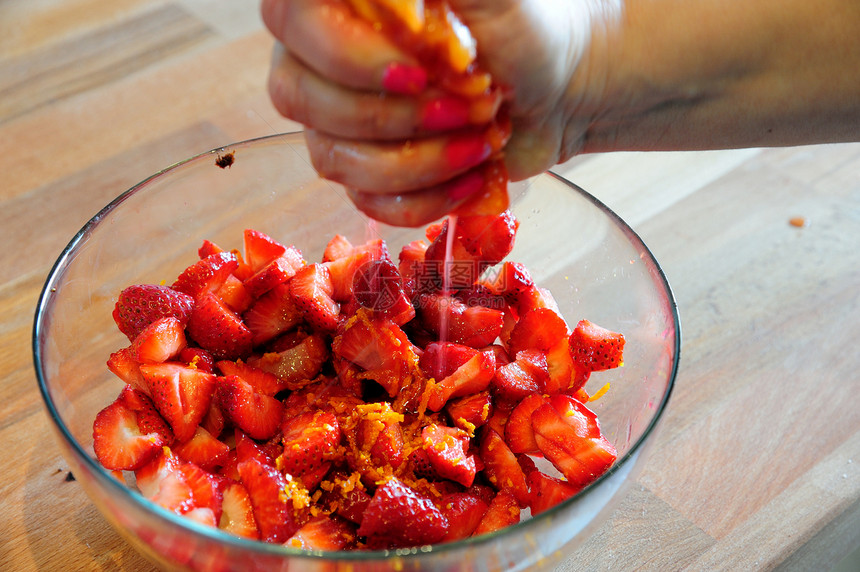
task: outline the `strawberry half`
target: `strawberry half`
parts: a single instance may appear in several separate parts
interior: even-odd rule
[[[270,396],[259,393],[250,385],[237,376],[218,377],[215,384],[215,400],[227,419],[234,425],[254,439],[261,440],[266,440],[277,434],[283,415],[283,404],[278,400]]]
[[[449,479],[467,487],[472,485],[477,471],[476,467],[475,456],[468,452],[470,441],[469,436],[461,429],[432,424],[425,427],[422,432],[423,447],[436,474],[445,479]]]
[[[531,501],[529,506],[531,510],[531,515],[536,515],[554,506],[575,495],[581,488],[577,487],[566,481],[545,474],[540,471],[534,471],[528,474],[528,482],[531,493]]]
[[[318,551],[323,550],[330,551],[347,550],[354,546],[356,541],[356,529],[354,525],[345,519],[334,516],[321,515],[310,520],[301,527],[290,539],[285,542],[285,546],[298,549]]]
[[[130,349],[132,359],[141,364],[146,363],[159,363],[167,361],[175,357],[185,348],[187,344],[183,324],[176,318],[171,316],[158,319],[144,328],[131,344]]]
[[[230,275],[240,265],[236,255],[228,252],[219,252],[208,256],[191,265],[183,271],[172,285],[173,289],[186,294],[196,299],[203,293],[214,293],[218,291]]]
[[[146,464],[160,451],[165,442],[157,432],[142,433],[138,425],[137,414],[122,401],[118,399],[97,413],[93,427],[93,447],[97,458],[104,467],[110,470],[135,470]]]
[[[288,483],[285,477],[275,468],[262,464],[255,459],[250,459],[239,464],[238,469],[242,484],[247,490],[253,510],[255,520],[259,529],[261,540],[268,542],[282,543],[291,537],[300,527],[290,497],[285,493]]]
[[[559,341],[568,335],[568,328],[561,315],[549,308],[536,308],[521,315],[511,331],[507,346],[510,355],[515,355],[520,351],[529,349],[545,351],[556,345]]]
[[[187,322],[194,301],[192,297],[166,286],[156,285],[136,285],[125,288],[120,294],[112,314],[113,318],[121,332],[133,341],[144,328],[160,318],[169,317],[175,318],[183,325]]]
[[[479,352],[447,377],[436,383],[431,390],[427,405],[432,411],[440,411],[449,399],[467,395],[485,390],[490,385],[495,373],[495,354],[490,350]]]
[[[420,294],[416,300],[416,308],[422,325],[440,339],[478,348],[492,344],[500,334],[503,326],[503,311],[482,306],[469,306],[452,296],[444,296],[437,294]]]
[[[284,350],[270,352],[258,357],[249,358],[247,364],[277,377],[279,385],[283,388],[288,388],[295,384],[301,384],[316,377],[329,357],[329,348],[321,335],[313,334],[303,338],[298,342]],[[268,386],[260,388],[269,391]]]
[[[249,494],[241,483],[236,482],[226,485],[222,492],[222,512],[218,527],[226,532],[250,539],[259,540],[260,534],[254,516]]]
[[[449,523],[449,530],[440,542],[449,542],[466,538],[472,535],[479,525],[488,508],[488,504],[477,496],[464,492],[458,492],[446,495],[439,504],[440,510],[446,517]]]
[[[491,484],[499,491],[507,491],[515,497],[520,507],[528,506],[529,499],[529,492],[525,474],[518,460],[517,456],[513,453],[499,433],[488,427],[484,427],[480,445],[480,456],[484,464],[484,472]]]
[[[328,461],[335,459],[338,453],[341,433],[337,419],[331,412],[318,410],[306,412],[284,420],[282,428],[283,440],[283,453],[277,460],[277,467],[282,471],[298,477],[305,473],[312,471]]]
[[[197,300],[191,313],[186,329],[188,336],[203,348],[210,352],[216,359],[234,359],[246,356],[251,352],[253,345],[253,335],[238,315],[229,308],[215,295],[207,292],[202,294]]]
[[[430,499],[424,497],[395,477],[377,488],[365,511],[358,532],[358,536],[389,542],[394,546],[416,546],[435,543],[444,538],[449,526],[448,520]]]
[[[569,351],[574,361],[588,371],[600,371],[623,366],[623,350],[626,342],[623,334],[610,331],[587,320],[581,320],[574,329],[569,338]]]
[[[183,460],[194,464],[206,470],[211,470],[220,465],[224,462],[230,450],[229,446],[216,438],[208,431],[201,426],[198,425],[192,438],[175,446],[172,451]]]
[[[512,493],[506,490],[502,490],[497,493],[490,503],[480,523],[473,533],[476,536],[483,534],[491,533],[516,523],[520,521],[520,508],[517,500]]]
[[[252,334],[252,342],[254,346],[260,345],[297,326],[302,322],[302,315],[296,306],[289,292],[289,287],[285,284],[278,284],[260,297],[242,314],[242,320]]]
[[[163,363],[161,364],[145,364],[140,367],[141,373],[148,386],[153,402],[161,415],[170,425],[178,441],[183,442],[191,438],[203,418],[209,409],[215,382],[215,375],[176,363]]]
[[[289,282],[290,292],[296,305],[302,313],[305,319],[312,327],[325,331],[332,331],[336,330],[340,306],[333,298],[334,288],[330,272],[324,264],[311,264],[299,270]]]

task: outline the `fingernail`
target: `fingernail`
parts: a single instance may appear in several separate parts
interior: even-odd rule
[[[414,95],[419,93],[425,89],[427,84],[427,73],[422,67],[407,65],[396,62],[391,62],[386,68],[383,75],[382,84],[385,90],[392,93],[407,95]]]
[[[453,202],[458,202],[471,196],[477,192],[482,188],[484,181],[483,175],[479,172],[471,171],[449,182],[445,191],[449,200]]]
[[[471,134],[455,137],[449,140],[446,145],[445,151],[449,167],[453,170],[459,170],[475,166],[488,158],[492,152],[492,147],[488,142],[483,132]]]
[[[467,101],[460,98],[451,96],[443,96],[430,101],[424,106],[421,120],[423,128],[429,130],[436,130],[440,131],[459,128],[465,126],[469,123],[470,113],[470,107]]]

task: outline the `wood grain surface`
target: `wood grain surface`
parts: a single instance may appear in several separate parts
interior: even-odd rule
[[[556,170],[597,196],[633,225],[660,262],[673,287],[683,322],[682,364],[674,394],[651,459],[613,516],[559,570],[828,570],[860,543],[860,406],[860,143],[793,148],[684,153],[623,153],[577,157]],[[134,571],[151,569],[105,522],[73,479],[54,441],[36,384],[29,344],[36,299],[52,263],[77,230],[106,203],[153,172],[196,153],[245,139],[299,128],[276,114],[264,90],[272,41],[261,25],[256,0],[3,0],[0,5],[0,219],[4,246],[0,251],[0,433],[6,452],[0,471],[0,570],[65,570]],[[804,227],[790,225],[793,217],[804,217]]]

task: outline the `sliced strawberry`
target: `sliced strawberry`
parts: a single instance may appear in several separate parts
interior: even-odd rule
[[[251,292],[245,285],[235,274],[231,274],[226,278],[224,283],[214,294],[236,313],[243,313],[254,302],[254,297]]]
[[[147,463],[141,467],[135,470],[135,482],[142,495],[150,500],[157,495],[161,483],[168,474],[177,473],[183,461],[173,454],[169,448],[166,447],[159,450],[155,456]]]
[[[216,293],[223,285],[232,272],[238,267],[239,263],[235,254],[222,251],[208,256],[200,260],[183,271],[172,285],[173,289],[186,294],[196,299],[203,293]]]
[[[185,363],[191,367],[211,373],[214,369],[214,359],[210,352],[198,347],[186,347],[179,352],[177,357],[178,361]]]
[[[241,478],[241,482],[248,492],[261,539],[267,542],[282,543],[292,536],[300,527],[291,499],[285,493],[288,483],[285,477],[275,468],[265,465],[254,459],[250,459],[238,464],[238,471]]]
[[[239,429],[236,429],[235,433],[237,460],[240,464],[247,460],[253,459],[265,465],[275,467],[275,458],[270,455],[267,451],[247,435]]]
[[[327,262],[342,258],[347,257],[353,253],[354,246],[352,244],[347,238],[337,233],[329,242],[326,247],[323,254],[322,261]]]
[[[277,460],[277,466],[282,471],[298,477],[307,472],[312,471],[327,462],[333,460],[338,456],[341,437],[341,433],[337,419],[334,414],[326,411],[319,410],[306,412],[294,417],[285,419],[282,426],[283,440],[283,453]]]
[[[494,395],[497,400],[502,400],[512,403],[517,403],[526,397],[542,390],[545,386],[548,376],[546,358],[543,353],[533,350],[525,350],[518,353],[514,361],[497,368],[492,384]]]
[[[425,277],[425,254],[429,244],[422,240],[417,240],[408,243],[402,247],[398,259],[398,269],[401,275],[405,289],[410,298],[426,284],[422,284],[422,278]],[[438,284],[433,284],[430,288],[426,288],[422,291],[430,292],[439,290],[442,286]]]
[[[156,285],[134,285],[126,288],[120,293],[112,315],[120,331],[133,341],[144,328],[160,318],[169,317],[176,318],[182,326],[187,322],[194,301],[192,297],[166,286]]]
[[[468,434],[461,429],[432,424],[425,427],[422,431],[423,448],[427,453],[430,463],[435,471],[440,477],[454,481],[466,487],[470,487],[473,482],[477,471],[476,467],[475,456],[468,452],[470,441]]]
[[[334,289],[330,273],[327,267],[322,264],[311,264],[299,270],[289,282],[291,296],[307,322],[313,327],[323,331],[334,331],[337,326],[337,321],[341,306],[332,298]]]
[[[278,431],[283,415],[283,406],[281,402],[270,396],[259,393],[250,385],[237,376],[217,377],[215,393],[215,399],[219,407],[229,421],[251,437],[258,440],[264,440],[273,437]]]
[[[501,529],[519,522],[521,517],[521,512],[517,500],[512,493],[506,490],[500,490],[492,500],[480,523],[473,533],[474,536],[494,532]]]
[[[590,371],[580,364],[574,362],[569,350],[569,339],[565,337],[547,351],[546,356],[548,372],[548,379],[545,385],[544,391],[549,394],[561,392],[575,392],[584,386],[590,376]]]
[[[498,215],[458,216],[456,233],[465,248],[469,253],[490,265],[494,265],[503,260],[513,249],[519,222],[511,211],[507,210]]]
[[[153,402],[161,415],[170,425],[177,440],[183,442],[191,438],[195,430],[209,409],[215,382],[215,375],[176,363],[141,364],[140,371],[148,386]]]
[[[228,445],[219,440],[201,426],[198,426],[192,438],[175,446],[172,451],[180,458],[204,469],[210,471],[224,462],[230,449]]]
[[[435,543],[444,538],[449,526],[448,520],[430,499],[424,497],[395,477],[377,488],[365,512],[357,534],[362,537],[382,539],[389,541],[395,546],[415,546]]]
[[[356,540],[356,530],[355,525],[344,519],[334,516],[321,515],[312,519],[305,524],[284,544],[289,547],[306,550],[324,550],[329,551],[348,550],[354,547]]]
[[[144,328],[131,344],[131,357],[139,363],[159,363],[167,361],[177,356],[181,350],[185,348],[187,343],[183,324],[176,317],[165,317],[156,320]]]
[[[200,422],[200,426],[208,432],[215,438],[219,438],[224,429],[226,424],[226,420],[222,411],[214,399],[211,400],[209,409],[204,417]]]
[[[187,333],[192,340],[211,353],[217,359],[235,359],[249,355],[253,345],[253,335],[237,314],[230,309],[216,296],[210,293],[204,293],[197,299],[187,325]]]
[[[174,435],[168,423],[162,418],[148,394],[128,384],[121,392],[118,399],[122,401],[128,408],[135,412],[138,426],[141,432],[145,434],[155,433],[159,435],[164,445],[170,446],[174,440]]]
[[[493,402],[490,391],[485,390],[447,402],[445,409],[454,425],[465,430],[470,434],[474,434],[475,429],[482,426],[488,422],[493,410]]]
[[[300,252],[295,247],[287,247],[283,254],[268,263],[254,274],[244,280],[243,284],[252,298],[257,298],[278,285],[286,282],[305,266],[305,262]]]
[[[296,306],[289,292],[289,287],[285,284],[279,284],[258,298],[242,315],[242,320],[252,333],[253,346],[262,344],[295,327],[301,323],[302,315]]]
[[[358,268],[354,276],[353,289],[353,294],[360,305],[370,310],[376,315],[389,319],[397,325],[402,325],[410,321],[415,315],[415,310],[410,299],[406,294],[400,274],[398,269],[390,259],[372,260]]]
[[[133,358],[131,347],[125,347],[111,354],[107,362],[107,366],[109,370],[120,378],[124,383],[132,386],[148,394],[149,390],[140,372],[139,363]]]
[[[589,371],[600,371],[623,366],[623,350],[626,342],[623,334],[610,331],[587,320],[581,320],[574,329],[569,338],[569,349],[574,362],[581,365],[585,369]]]
[[[221,360],[216,362],[216,366],[223,376],[237,376],[247,383],[252,386],[255,391],[264,395],[273,396],[286,388],[286,385],[275,375],[248,364],[241,361],[237,361]]]
[[[359,524],[367,507],[371,500],[371,496],[366,491],[360,480],[360,476],[357,472],[350,475],[343,472],[334,472],[327,480],[322,483],[320,487],[323,492],[322,499],[323,506],[328,506],[328,510],[337,514],[354,523]]]
[[[415,275],[417,279],[418,291],[427,293],[448,291],[469,288],[479,279],[487,265],[479,256],[469,252],[464,246],[455,228],[455,238],[449,239],[450,218],[443,222],[441,231],[432,241],[424,253],[424,260],[419,274]]]
[[[582,489],[567,482],[545,474],[540,471],[529,472],[528,479],[529,486],[532,496],[530,505],[531,513],[533,516],[545,511],[573,496]]]
[[[526,397],[512,410],[504,427],[504,439],[513,453],[540,454],[540,451],[535,440],[534,431],[531,424],[531,414],[539,407],[550,402],[543,395],[535,393]]]
[[[545,351],[556,345],[559,341],[568,335],[568,328],[562,317],[556,312],[548,308],[537,308],[520,315],[519,319],[511,332],[507,346],[510,355],[515,355],[520,351],[529,349]]]
[[[440,542],[450,542],[470,537],[477,528],[488,508],[488,504],[477,496],[464,492],[451,493],[442,498],[439,504],[440,509],[449,522],[449,530]]]
[[[515,303],[513,303],[517,314],[521,316],[534,309],[543,308],[549,309],[561,315],[558,304],[551,292],[547,289],[533,285],[533,286],[517,294]]]
[[[469,346],[448,342],[437,341],[426,345],[419,361],[419,365],[426,375],[436,380],[441,380],[452,374],[460,367],[477,354],[478,350]]]
[[[329,271],[332,280],[333,290],[332,296],[335,301],[343,303],[350,301],[353,295],[354,281],[356,273],[366,265],[372,263],[374,259],[372,253],[359,251],[322,263]]]
[[[268,264],[283,255],[287,248],[286,246],[273,239],[269,235],[253,229],[247,229],[243,231],[245,261],[252,273],[256,273]]]
[[[605,472],[615,461],[617,454],[613,446],[602,435],[598,438],[581,437],[580,428],[571,425],[552,405],[548,404],[540,407],[532,413],[532,423],[537,444],[542,453],[565,477],[572,485],[580,487],[587,485]]]
[[[317,376],[329,357],[329,350],[327,344],[321,335],[313,334],[301,339],[298,343],[280,351],[269,352],[259,357],[249,358],[248,365],[278,377],[278,388],[289,388],[296,384],[301,385]],[[261,391],[267,392],[275,388],[268,383],[263,385],[261,380]]]
[[[490,483],[500,491],[507,491],[514,495],[521,508],[527,506],[529,501],[529,492],[525,474],[518,460],[517,456],[513,453],[499,433],[488,427],[484,427],[480,445],[480,456],[484,464],[484,471]]]
[[[121,400],[117,399],[98,413],[93,424],[93,447],[97,458],[104,467],[110,470],[135,470],[144,465],[154,457],[165,443],[158,433],[142,433],[138,425],[136,413]]]
[[[418,355],[416,349],[403,331],[395,324],[389,320],[369,317],[368,313],[361,311],[348,322],[340,335],[333,340],[332,349],[334,353],[363,369],[362,377],[373,380],[380,384],[390,397],[396,396],[401,389],[413,384],[419,377],[423,379],[423,375],[418,365]]]
[[[447,401],[452,398],[468,395],[485,390],[490,385],[495,373],[495,354],[491,351],[483,351],[478,353],[461,366],[453,373],[435,384],[432,389],[427,404],[428,408],[434,411],[440,411]]]
[[[254,518],[253,509],[248,492],[242,484],[237,482],[229,484],[222,491],[222,512],[218,527],[223,530],[234,535],[257,540],[261,537]]]
[[[401,424],[404,419],[403,415],[394,411],[390,403],[384,402],[362,404],[355,408],[348,423],[355,426],[355,446],[362,452],[361,457],[366,458],[364,454],[368,454],[370,463],[375,467],[382,467],[389,466],[396,469],[405,461],[403,450],[404,442]]]
[[[198,258],[202,259],[212,254],[217,254],[225,250],[210,240],[204,239],[201,245],[198,249]]]
[[[454,297],[435,294],[420,294],[416,300],[416,308],[422,325],[440,339],[479,348],[492,344],[500,334],[503,326],[503,311],[481,306],[468,306]]]
[[[480,283],[485,286],[494,294],[503,296],[509,302],[513,302],[517,300],[520,295],[534,287],[534,283],[530,273],[523,263],[506,261],[498,267],[488,271],[486,276],[481,279]]]
[[[216,526],[217,522],[220,518],[222,510],[222,494],[220,484],[218,478],[191,462],[187,462],[180,465],[179,469],[183,476],[186,484],[191,488],[194,507],[208,509],[212,511],[214,518],[211,526]]]

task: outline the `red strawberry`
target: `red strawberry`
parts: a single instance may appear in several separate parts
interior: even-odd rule
[[[391,542],[393,546],[415,546],[435,543],[444,538],[449,526],[448,520],[430,499],[424,497],[395,477],[377,488],[365,512],[357,535],[371,539],[376,538]]]
[[[238,267],[239,263],[235,254],[224,252],[208,255],[183,271],[172,285],[173,289],[186,294],[196,299],[203,293],[216,293],[225,282],[230,274]]]
[[[126,288],[120,293],[112,315],[120,331],[133,341],[144,328],[156,320],[166,317],[174,317],[183,325],[187,322],[193,303],[193,298],[166,286],[156,285],[134,285]]]
[[[524,398],[511,412],[504,429],[504,439],[513,453],[540,454],[540,451],[535,440],[534,431],[531,424],[531,414],[539,407],[550,402],[543,395],[535,393]]]
[[[545,474],[540,471],[534,471],[528,474],[528,482],[532,497],[530,505],[531,513],[533,516],[538,514],[575,495],[581,489],[567,482]]]
[[[223,285],[213,293],[235,312],[242,313],[253,303],[254,297],[251,292],[235,274],[230,274],[225,280]]]
[[[353,411],[352,418],[348,423],[356,425],[355,438],[357,447],[361,452],[369,454],[369,461],[376,467],[384,467],[388,465],[396,470],[404,461],[403,449],[404,442],[401,423],[404,419],[403,415],[394,411],[390,403],[384,401],[377,403],[369,403],[359,406]]]
[[[453,423],[455,425],[473,434],[476,428],[480,427],[487,423],[493,411],[493,402],[490,391],[486,390],[446,402],[445,409]]]
[[[204,293],[197,299],[187,325],[187,335],[203,348],[210,352],[215,358],[224,359],[234,359],[246,356],[251,352],[253,341],[253,335],[238,315],[231,310],[216,296],[210,293]]]
[[[202,259],[212,254],[216,254],[224,251],[221,247],[214,243],[206,239],[204,239],[201,245],[198,249],[198,258]]]
[[[438,341],[426,345],[419,361],[419,365],[426,375],[436,380],[441,380],[452,374],[461,366],[478,353],[477,349],[465,345]]]
[[[432,424],[425,427],[422,431],[423,447],[427,454],[431,465],[440,478],[449,479],[468,488],[473,483],[477,470],[474,456],[468,452],[470,441],[469,436],[461,429]]]
[[[488,288],[491,293],[503,296],[507,301],[512,303],[516,301],[521,293],[525,292],[534,287],[534,283],[530,273],[523,263],[506,261],[500,266],[489,271],[487,276],[481,280],[481,284]]]
[[[141,331],[130,346],[131,357],[139,363],[159,363],[167,361],[177,356],[186,346],[185,330],[182,323],[176,317],[165,317],[152,322]]]
[[[417,240],[408,243],[402,247],[398,259],[398,269],[402,277],[405,289],[410,298],[426,284],[422,284],[422,277],[425,277],[425,255],[428,245],[424,240]],[[439,289],[442,285],[432,284],[430,288],[425,288],[423,291],[431,292]]]
[[[215,364],[223,376],[237,376],[247,383],[252,386],[255,391],[264,395],[273,396],[286,388],[286,385],[275,375],[248,364],[241,361],[220,360]]]
[[[488,508],[488,504],[477,496],[464,492],[447,494],[439,503],[440,509],[449,522],[449,530],[441,542],[448,542],[468,538],[476,530]]]
[[[214,359],[208,351],[198,347],[185,347],[178,353],[178,361],[186,364],[194,368],[211,373],[214,369]]]
[[[468,306],[454,297],[435,294],[422,294],[416,298],[416,307],[421,324],[440,339],[479,348],[492,344],[500,334],[503,326],[503,311],[481,306]]]
[[[121,392],[118,399],[122,401],[128,408],[135,412],[137,420],[138,427],[142,433],[146,434],[155,433],[159,435],[164,445],[171,445],[174,440],[174,435],[169,425],[161,416],[147,393],[135,388],[128,384]]]
[[[195,430],[209,409],[215,381],[215,375],[174,363],[140,365],[141,373],[148,386],[153,402],[161,415],[170,425],[178,441],[183,442],[191,438]]]
[[[552,405],[548,404],[540,407],[532,413],[532,423],[538,447],[542,453],[565,477],[574,486],[585,486],[600,476],[612,465],[617,455],[613,446],[602,436],[595,438],[582,436],[580,427],[572,426]]]
[[[474,536],[493,532],[519,522],[521,514],[517,499],[508,490],[503,490],[498,492],[492,500],[480,523],[473,533]]]
[[[350,301],[353,295],[353,287],[355,275],[357,271],[367,264],[373,262],[373,254],[369,252],[351,252],[347,255],[322,263],[328,269],[332,280],[333,290],[332,296],[334,300],[342,303]]]
[[[245,261],[252,273],[256,273],[268,264],[282,255],[287,249],[287,247],[273,239],[269,236],[259,231],[251,229],[247,229],[243,232]]]
[[[275,287],[286,282],[305,266],[305,262],[300,252],[294,247],[285,248],[284,253],[277,258],[271,261],[252,275],[244,280],[243,284],[252,298],[258,297]]]
[[[298,343],[280,351],[273,351],[265,354],[260,357],[249,358],[248,365],[278,377],[278,385],[282,388],[287,388],[295,384],[302,384],[318,375],[329,356],[328,345],[320,335],[312,334],[301,339]],[[261,390],[270,391],[271,385],[261,386]]]
[[[494,395],[498,401],[503,400],[512,403],[517,403],[528,396],[542,390],[545,386],[548,376],[546,357],[543,353],[533,350],[525,350],[518,353],[514,361],[497,368],[492,384]]]
[[[417,350],[402,329],[389,320],[369,317],[367,311],[361,311],[348,322],[340,335],[335,338],[332,344],[332,351],[338,356],[362,368],[362,377],[373,380],[380,384],[390,397],[394,397],[404,388],[411,385],[419,385],[413,381],[424,378],[418,364]]]
[[[277,460],[277,467],[283,471],[297,477],[307,472],[312,471],[322,464],[334,459],[338,456],[341,433],[337,419],[334,414],[326,411],[319,410],[306,412],[294,417],[285,419],[282,426],[283,440],[283,453]]]
[[[545,351],[556,345],[559,341],[568,335],[568,328],[562,317],[556,312],[548,308],[537,308],[522,314],[511,332],[507,345],[509,354],[514,355],[523,350],[530,349]]]
[[[186,484],[191,489],[194,507],[212,510],[214,518],[211,526],[216,526],[221,514],[222,494],[220,484],[218,478],[193,463],[187,462],[181,465],[179,469],[183,476]]]
[[[289,292],[289,287],[285,284],[279,284],[258,298],[242,315],[242,320],[252,333],[253,346],[260,345],[293,328],[300,324],[303,316],[296,306]]]
[[[138,488],[145,498],[151,499],[157,495],[161,484],[165,477],[172,473],[178,473],[180,465],[184,462],[173,454],[169,448],[165,447],[158,452],[150,461],[135,471],[135,481]]]
[[[546,308],[552,310],[561,315],[559,307],[551,292],[547,289],[535,285],[518,293],[514,305],[517,314],[521,316],[532,310],[540,308]]]
[[[584,386],[590,376],[590,371],[581,365],[574,362],[569,350],[569,340],[566,336],[546,352],[547,367],[549,376],[544,389],[545,393],[574,392]]]
[[[268,542],[282,543],[292,536],[300,527],[296,513],[291,498],[285,493],[288,483],[285,477],[276,468],[265,465],[254,459],[250,459],[239,464],[238,469],[242,484],[246,489],[250,498],[255,520],[259,529],[261,540]]]
[[[354,247],[348,239],[340,234],[336,234],[329,242],[326,247],[323,254],[322,261],[327,262],[346,257],[352,254]]]
[[[480,445],[480,456],[484,464],[484,471],[490,483],[500,491],[508,491],[514,496],[521,507],[527,506],[529,501],[529,492],[525,474],[516,455],[512,452],[499,433],[488,427],[484,427]]]
[[[195,509],[194,492],[182,471],[183,463],[166,465],[166,470],[159,474],[154,493],[147,498],[162,507],[178,514],[184,514]]]
[[[289,547],[299,549],[316,551],[321,550],[331,551],[348,550],[355,546],[356,538],[356,532],[355,525],[344,519],[334,516],[321,515],[312,519],[305,524],[288,540],[284,544]]]
[[[97,458],[104,467],[110,470],[135,470],[144,465],[154,457],[165,443],[158,433],[142,433],[139,428],[136,413],[125,404],[120,398],[98,412],[93,425],[93,447]]]
[[[198,426],[192,438],[175,446],[172,451],[179,457],[185,461],[195,464],[203,469],[210,470],[221,465],[225,461],[230,448],[229,446],[216,438],[201,426]]]
[[[218,526],[222,530],[235,535],[256,540],[261,537],[253,513],[253,508],[247,491],[243,485],[237,482],[226,485],[222,493],[222,511]]]
[[[513,249],[515,237],[519,224],[515,216],[507,210],[498,215],[459,216],[456,225],[456,233],[468,252],[491,265],[495,265],[506,257]]]
[[[120,378],[124,383],[132,386],[148,394],[149,390],[140,373],[139,363],[133,359],[131,347],[126,347],[115,352],[110,355],[107,364],[108,369]]]
[[[483,351],[478,353],[449,376],[437,382],[431,391],[427,404],[428,408],[435,412],[442,409],[447,401],[452,398],[468,395],[485,390],[490,384],[495,373],[495,354],[491,351]]]
[[[600,371],[623,366],[623,352],[625,341],[623,334],[610,331],[585,320],[581,320],[574,329],[569,338],[569,349],[574,362],[581,365],[585,369],[589,371]]]
[[[267,451],[239,429],[235,429],[235,434],[237,462],[240,464],[245,461],[250,459],[254,459],[263,464],[273,467],[275,466],[275,459]]]
[[[405,293],[403,283],[398,269],[391,260],[386,258],[369,262],[358,268],[354,276],[353,289],[353,294],[360,305],[370,310],[376,315],[390,319],[397,325],[402,325],[410,321],[415,315],[415,310],[409,298]]]
[[[225,416],[213,398],[213,400],[211,400],[209,409],[204,417],[200,422],[200,426],[208,432],[215,438],[219,438],[226,424]]]
[[[325,331],[334,331],[337,326],[337,319],[340,312],[340,305],[332,298],[334,289],[330,273],[327,267],[322,264],[311,264],[298,271],[294,277],[289,281],[290,292],[297,306],[302,313],[305,319],[312,327]]]
[[[253,387],[237,376],[217,377],[214,398],[227,419],[234,425],[254,439],[263,440],[271,438],[278,432],[283,414],[283,406],[281,402],[272,397],[256,392]]]
[[[343,472],[335,472],[325,481],[321,484],[320,488],[323,492],[322,499],[323,505],[327,506],[329,510],[357,524],[361,522],[365,509],[372,499],[361,483],[359,473],[349,475]]]

